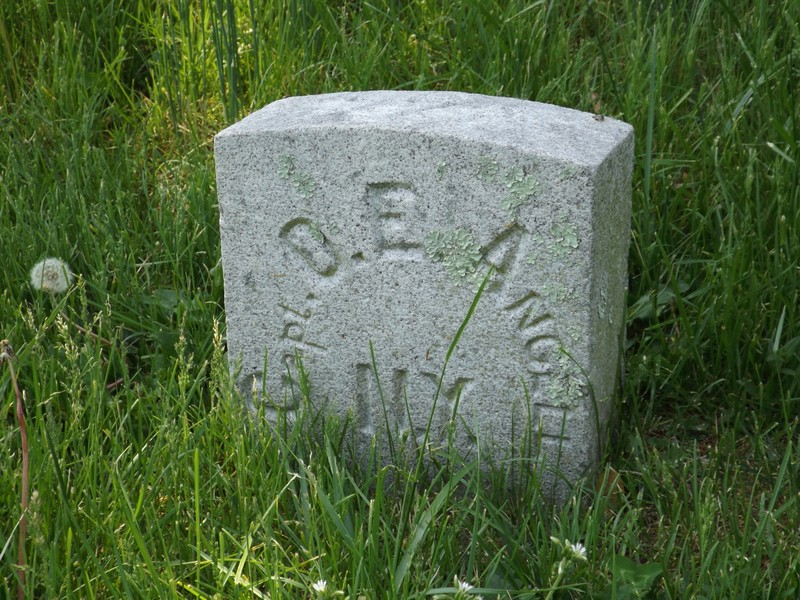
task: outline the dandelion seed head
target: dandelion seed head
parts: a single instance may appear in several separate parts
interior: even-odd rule
[[[71,283],[74,277],[68,265],[63,261],[57,258],[46,258],[35,264],[31,271],[30,276],[31,285],[36,289],[53,294],[59,294],[65,292]]]

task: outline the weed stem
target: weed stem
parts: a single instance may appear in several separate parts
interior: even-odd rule
[[[0,362],[4,361],[8,363],[16,400],[16,412],[20,428],[22,455],[22,480],[21,503],[22,514],[19,525],[18,552],[18,600],[24,600],[25,574],[25,544],[27,529],[27,521],[26,516],[29,500],[29,466],[27,429],[24,415],[23,396],[20,392],[13,363],[15,356],[12,348],[8,340],[1,340],[0,345]]]

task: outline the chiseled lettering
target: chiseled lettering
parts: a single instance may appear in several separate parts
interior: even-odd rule
[[[327,277],[335,274],[338,268],[338,260],[327,239],[316,224],[305,218],[296,218],[283,225],[279,233],[279,238],[285,242],[292,251],[296,255],[318,275]]]
[[[365,199],[371,213],[375,244],[377,251],[394,259],[421,259],[424,235],[420,228],[426,216],[421,210],[417,197],[409,184],[394,182],[368,184]]]

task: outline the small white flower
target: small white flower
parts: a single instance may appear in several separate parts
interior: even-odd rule
[[[456,589],[456,594],[455,598],[462,598],[472,590],[474,586],[466,582],[460,581],[457,576],[454,579],[454,585]],[[469,596],[479,600],[483,600],[483,596]]]
[[[471,590],[474,586],[466,582],[463,582],[456,579],[456,582],[458,590],[463,592],[467,592]]]
[[[580,560],[587,560],[587,552],[585,546],[580,542],[573,544],[570,543],[569,540],[566,540],[566,545],[571,551],[574,557]]]
[[[321,579],[312,584],[312,589],[316,592],[320,594],[325,593],[327,586],[327,581]]]
[[[46,258],[38,263],[31,269],[30,278],[31,284],[35,289],[47,292],[52,294],[56,294],[65,292],[73,280],[73,275],[68,265],[63,261],[57,258]]]

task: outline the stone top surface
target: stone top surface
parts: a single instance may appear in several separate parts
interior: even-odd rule
[[[494,145],[514,147],[518,150],[591,167],[603,161],[612,149],[632,133],[632,125],[609,118],[597,121],[592,114],[558,106],[517,99],[456,92],[369,91],[291,97],[276,101],[229,127],[217,135],[218,142],[229,136],[256,135],[265,132],[296,131],[306,129],[354,129],[363,128],[422,133],[429,135],[454,137]]]

